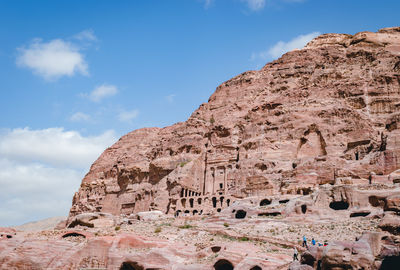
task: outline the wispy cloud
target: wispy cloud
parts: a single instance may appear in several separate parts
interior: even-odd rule
[[[174,99],[176,95],[175,94],[171,94],[165,97],[167,101],[167,102],[172,103],[174,102]]]
[[[90,115],[89,115],[81,112],[77,112],[73,114],[72,114],[69,119],[70,121],[75,122],[87,122],[91,120],[91,119]]]
[[[41,39],[35,39],[27,46],[18,48],[18,54],[16,62],[18,66],[29,68],[36,74],[47,80],[54,80],[64,76],[72,76],[77,73],[84,75],[88,75],[88,65],[78,47],[67,41],[61,39],[57,39],[45,42]]]
[[[75,35],[74,36],[75,39],[82,41],[92,41],[90,42],[96,41],[98,40],[92,29],[86,29]]]
[[[87,94],[83,94],[83,96],[87,96],[91,101],[95,102],[99,102],[103,100],[104,98],[113,96],[117,94],[118,92],[118,90],[116,86],[109,84],[103,84],[101,85],[96,87],[91,93]]]
[[[214,0],[204,0],[204,8],[207,9],[213,4]]]
[[[138,116],[139,112],[139,111],[135,109],[135,110],[128,111],[124,111],[120,112],[118,116],[118,120],[122,122],[130,122]]]
[[[264,9],[268,2],[270,5],[271,3],[278,4],[279,2],[292,3],[301,3],[306,1],[308,0],[268,0],[270,1],[264,0],[239,0],[242,2],[246,4],[248,9],[251,11],[259,11],[263,9]],[[217,0],[202,0],[200,1],[204,2],[204,8],[207,9]]]
[[[260,10],[264,8],[266,3],[266,0],[241,0],[241,1],[246,3],[249,9],[253,11],[256,11]]]
[[[262,60],[273,59],[279,58],[281,56],[285,53],[291,51],[295,49],[299,49],[303,48],[306,44],[314,38],[321,34],[319,33],[321,32],[313,32],[308,34],[302,35],[300,35],[287,42],[281,41],[278,42],[267,50],[256,53],[251,54],[251,60],[262,59]]]

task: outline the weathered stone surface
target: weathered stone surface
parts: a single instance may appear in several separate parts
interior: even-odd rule
[[[386,203],[385,210],[392,211],[400,212],[400,195],[393,195],[386,198]]]
[[[163,212],[159,211],[147,211],[145,212],[141,212],[137,213],[137,219],[147,221],[161,220],[161,219],[165,218],[165,214]]]
[[[73,228],[77,226],[82,226],[91,228],[96,227],[96,228],[103,227],[107,227],[114,226],[115,222],[115,219],[113,215],[106,213],[83,213],[76,216],[72,219],[70,221],[67,226],[69,228]]]
[[[187,121],[163,128],[148,128],[132,131],[106,150],[92,166],[74,197],[68,223],[75,215],[85,212],[104,212],[114,214],[128,214],[157,209],[167,214],[181,214],[192,215],[217,213],[238,198],[253,196],[268,196],[282,194],[309,194],[320,185],[328,183],[347,184],[357,184],[368,183],[370,174],[372,184],[391,183],[390,173],[400,168],[400,138],[399,89],[400,33],[397,28],[381,29],[378,33],[364,32],[355,35],[337,34],[325,34],[311,41],[304,49],[293,51],[266,65],[261,70],[245,72],[220,85],[207,103],[202,104]]]
[[[379,225],[379,226],[382,230],[387,231],[391,233],[396,235],[400,235],[400,216],[395,215],[387,213],[382,220]]]
[[[296,261],[292,263],[291,263],[288,269],[289,270],[313,270],[314,268],[310,266],[305,264],[301,264],[300,262]]]

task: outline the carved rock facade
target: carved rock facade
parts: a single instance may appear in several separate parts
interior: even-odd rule
[[[163,128],[147,128],[134,131],[124,136],[116,143],[105,151],[92,166],[74,197],[69,219],[83,212],[104,212],[114,214],[128,214],[151,210],[160,210],[167,214],[182,215],[212,214],[232,204],[236,199],[252,196],[270,196],[284,194],[307,194],[324,184],[367,182],[370,176],[376,181],[392,181],[389,174],[400,168],[400,28],[385,28],[376,33],[364,32],[355,35],[337,34],[325,34],[314,39],[303,49],[290,52],[265,66],[261,70],[245,72],[220,85],[207,103],[202,104],[187,121]]]

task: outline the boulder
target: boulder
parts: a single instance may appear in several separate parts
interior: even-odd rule
[[[379,224],[379,228],[392,234],[396,235],[400,235],[400,216],[394,215],[395,214],[386,213],[385,215]]]
[[[367,241],[346,242],[334,241],[325,247],[322,258],[322,269],[370,269],[371,265],[373,265],[375,258],[369,245]]]
[[[148,211],[144,212],[140,212],[136,214],[136,216],[138,220],[147,221],[153,221],[162,219],[166,218],[166,216],[163,212],[159,211]]]
[[[69,223],[68,222],[67,228],[73,228],[77,226],[87,227],[92,228],[102,228],[111,227],[115,225],[115,218],[113,215],[106,213],[83,213],[73,217]]]
[[[303,264],[297,261],[293,261],[295,262],[292,262],[289,266],[288,270],[313,270],[314,268],[309,265]]]
[[[400,195],[391,195],[393,196],[389,196],[386,198],[386,202],[385,209],[387,211],[391,211],[400,212]]]

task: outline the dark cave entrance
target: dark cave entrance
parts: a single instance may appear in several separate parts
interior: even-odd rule
[[[329,204],[329,207],[334,210],[345,210],[349,208],[349,203],[344,201],[334,201]]]
[[[260,206],[263,206],[270,205],[272,201],[268,199],[264,199],[260,201]]]
[[[213,197],[212,200],[213,207],[216,208],[216,205],[217,201],[216,197]]]
[[[237,210],[235,214],[235,218],[238,219],[244,219],[246,216],[247,212],[243,210]]]
[[[302,206],[301,204],[301,210],[304,215],[307,211],[307,205],[303,204]]]
[[[399,269],[400,261],[400,256],[388,256],[383,259],[381,266],[379,269],[382,270],[394,270]]]
[[[234,268],[232,264],[232,263],[227,260],[223,259],[219,260],[214,264],[214,269],[217,270],[233,270]]]
[[[140,266],[137,262],[123,262],[120,268],[120,270],[144,270],[144,267]]]

